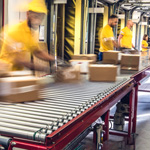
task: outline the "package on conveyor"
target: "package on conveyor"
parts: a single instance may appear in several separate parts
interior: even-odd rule
[[[70,62],[72,66],[80,65],[80,73],[88,73],[89,71],[89,64],[92,64],[96,62],[92,60],[71,60],[68,62]]]
[[[0,101],[13,102],[25,102],[30,101],[39,100],[40,98],[39,92],[42,86],[41,85],[41,80],[43,80],[44,79],[37,78],[33,76],[24,76],[22,77],[10,77],[0,78]]]
[[[121,70],[130,70],[135,71],[139,70],[140,55],[136,54],[122,54],[121,59]]]
[[[113,65],[103,64],[93,64],[89,65],[89,80],[92,81],[101,81],[108,82],[112,82],[116,81],[117,71],[117,66]]]
[[[125,54],[139,54],[141,53],[137,50],[135,49],[131,50],[133,49],[124,49],[120,51]]]
[[[96,62],[97,60],[97,55],[95,54],[81,54],[77,55],[72,55],[72,59],[75,60],[93,60],[93,62]]]
[[[29,70],[24,70],[20,71],[11,71],[7,73],[6,77],[13,77],[26,76],[32,76],[33,74],[33,72]]]
[[[103,52],[103,63],[106,64],[118,64],[119,62],[119,53],[121,52],[117,51],[110,50],[110,51]]]
[[[78,65],[74,65],[76,66],[62,68],[58,68],[58,69],[55,75],[55,81],[58,82],[73,82],[80,81],[81,77],[80,79],[80,66]]]
[[[6,62],[7,61],[0,60],[0,77],[5,76],[9,73],[10,70],[11,72],[12,65],[11,64]]]

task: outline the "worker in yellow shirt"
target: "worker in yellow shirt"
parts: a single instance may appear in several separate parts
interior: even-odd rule
[[[109,18],[108,23],[102,30],[100,34],[100,46],[99,59],[101,62],[102,58],[103,52],[110,50],[114,50],[114,47],[117,47],[117,42],[115,40],[113,32],[113,27],[115,27],[117,25],[118,21],[118,17],[115,15],[111,15]]]
[[[142,52],[147,52],[142,54],[146,54],[147,56],[148,46],[148,41],[147,43],[148,39],[148,35],[146,33],[143,37],[142,44]]]
[[[133,37],[131,29],[133,27],[134,23],[133,24],[132,20],[128,20],[127,22],[127,26],[122,29],[118,38],[118,46],[119,46],[121,50],[127,49],[131,49],[136,47],[132,44],[132,35]]]
[[[148,42],[148,35],[146,34],[144,34],[142,42],[142,48],[141,57],[142,65],[145,66],[143,65],[148,65],[149,53],[148,44],[147,40]]]
[[[7,30],[4,34],[4,37],[2,49],[0,55],[0,59],[9,63],[13,65],[12,70],[21,70],[25,67],[35,70],[44,70],[45,68],[41,66],[35,66],[34,64],[27,60],[27,56],[28,52],[32,54],[40,59],[47,61],[54,61],[54,57],[51,55],[40,49],[37,39],[35,39],[36,31],[37,30],[39,29],[39,26],[42,22],[44,18],[47,13],[47,8],[45,2],[45,0],[34,0],[30,2],[28,6],[27,16],[27,20],[25,20],[25,21],[12,26],[7,28]]]

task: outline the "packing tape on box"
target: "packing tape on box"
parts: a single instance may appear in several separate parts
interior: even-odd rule
[[[0,90],[1,88],[0,92],[0,96],[5,96],[13,94],[17,94],[31,92],[39,89],[39,86],[37,85],[33,85],[20,87],[14,88],[13,87],[11,83],[0,83],[0,88],[1,86]]]
[[[65,79],[74,79],[76,76],[74,73],[70,72],[70,69],[69,71],[63,72],[63,75]]]
[[[27,86],[16,88],[12,88],[11,93],[14,94],[18,94],[16,93],[20,94],[18,93],[24,93],[31,92],[37,90],[38,90],[39,86],[37,85],[29,85],[31,86]]]

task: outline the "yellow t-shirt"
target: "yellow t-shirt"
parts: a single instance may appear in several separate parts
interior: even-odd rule
[[[132,48],[132,31],[127,27],[126,27],[122,29],[120,34],[124,36],[121,38],[121,44],[120,42],[121,46],[121,47],[130,48]]]
[[[142,40],[142,45],[144,45],[144,47],[148,47],[148,44],[146,40]],[[142,48],[142,51],[147,51],[149,49],[145,48]]]
[[[24,21],[24,22],[17,24],[11,27],[8,27],[7,32],[6,30],[3,44],[0,56],[0,60],[1,59],[10,63],[13,65],[13,69],[11,70],[21,70],[24,68],[21,66],[16,66],[14,63],[16,59],[27,59],[25,58],[29,57],[29,53],[31,53],[35,50],[40,48],[39,47],[37,40],[33,37],[35,37],[34,34],[35,34],[34,31],[31,31],[27,24],[27,21]]]
[[[113,42],[114,38],[114,36],[113,32],[112,27],[111,27],[108,25],[107,25],[102,29],[100,37],[100,50],[98,51],[102,52],[110,50],[113,50],[114,48]]]

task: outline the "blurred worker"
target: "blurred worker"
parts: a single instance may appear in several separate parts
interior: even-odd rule
[[[114,47],[117,47],[117,42],[115,40],[113,32],[113,28],[117,25],[118,21],[118,17],[116,15],[112,15],[109,17],[108,24],[102,29],[100,37],[100,45],[99,60],[101,61],[103,56],[103,52],[110,50],[114,50]]]
[[[36,66],[34,64],[27,60],[27,53],[29,52],[40,59],[47,61],[54,61],[54,57],[51,55],[50,55],[44,51],[41,50],[38,43],[38,40],[35,39],[36,31],[37,30],[39,29],[39,26],[42,22],[44,18],[47,13],[47,8],[45,2],[45,0],[34,0],[29,3],[28,8],[27,15],[27,19],[23,22],[17,24],[8,28],[8,31],[3,34],[5,34],[3,42],[2,51],[1,49],[0,59],[1,59],[13,65],[12,70],[21,70],[25,67],[35,70],[42,70],[46,69],[44,67]]]
[[[148,35],[146,34],[144,34],[142,42],[142,49],[141,56],[142,66],[144,66],[148,65],[149,53],[148,44],[147,40],[148,42]]]
[[[144,34],[142,42],[142,52],[146,52],[145,54],[147,55],[148,49],[148,41],[147,43],[148,39],[148,35],[146,34]],[[143,54],[144,54],[145,53],[143,53]]]
[[[132,33],[131,28],[133,27],[134,23],[133,24],[132,20],[128,20],[127,22],[127,26],[122,29],[118,38],[118,46],[119,46],[121,50],[125,49],[129,49],[134,48],[136,47],[132,44]]]

